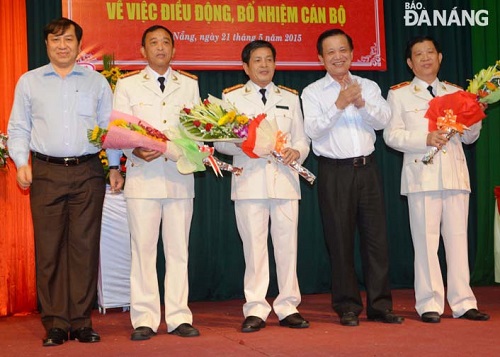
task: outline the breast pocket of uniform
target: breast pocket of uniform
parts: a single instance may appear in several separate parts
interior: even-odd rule
[[[132,109],[133,115],[137,116],[138,117],[147,117],[152,114],[153,109],[153,105],[152,101],[147,99],[148,98],[141,98],[140,96],[136,98],[132,100],[131,99],[130,105]]]
[[[291,131],[292,127],[292,119],[290,110],[278,108],[274,111],[274,115],[279,129],[280,130],[287,133]]]
[[[427,103],[409,103],[409,105],[405,107],[402,114],[405,125],[405,129],[409,131],[418,130],[427,130],[428,122],[424,117],[428,109]]]
[[[95,117],[96,115],[97,101],[97,97],[93,93],[85,92],[78,92],[77,97],[77,114],[86,117]]]

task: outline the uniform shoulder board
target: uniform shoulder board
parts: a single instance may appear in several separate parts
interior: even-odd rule
[[[444,81],[442,82],[446,84],[460,89],[463,90],[463,87],[460,86],[453,83],[446,81]]]
[[[179,70],[176,71],[183,75],[195,80],[198,80],[198,77],[195,75],[191,73],[185,71]]]
[[[121,78],[126,78],[133,75],[139,74],[142,71],[140,70],[137,70],[133,71],[124,73],[119,77]]]
[[[235,90],[243,87],[245,85],[243,84],[238,84],[236,85],[235,85],[231,87],[226,88],[223,90],[223,94],[226,94]]]
[[[296,95],[298,95],[298,91],[294,89],[292,89],[282,85],[278,85],[278,87],[282,89],[292,93]]]
[[[406,82],[402,82],[398,84],[391,86],[390,89],[393,90],[401,88],[406,86],[410,84],[410,82],[408,81],[404,81]]]

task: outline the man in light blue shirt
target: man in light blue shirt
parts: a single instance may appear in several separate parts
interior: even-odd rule
[[[14,102],[8,126],[10,154],[17,168],[17,182],[23,190],[29,189],[35,239],[36,255],[37,292],[41,308],[41,320],[48,334],[43,341],[44,346],[60,345],[69,338],[84,342],[99,342],[101,337],[92,329],[91,312],[96,294],[102,207],[105,191],[105,178],[103,168],[98,156],[98,148],[88,142],[87,131],[97,125],[107,128],[112,108],[112,92],[104,76],[76,64],[83,31],[79,25],[68,19],[62,18],[49,23],[43,30],[50,63],[26,73],[20,78],[16,87]],[[111,189],[120,189],[123,185],[123,179],[117,169],[111,169],[110,175]],[[121,152],[109,150],[110,166],[118,166]]]

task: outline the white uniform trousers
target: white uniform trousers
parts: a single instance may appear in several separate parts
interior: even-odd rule
[[[420,315],[426,312],[436,311],[441,315],[444,310],[444,287],[438,255],[440,235],[442,236],[446,255],[447,273],[447,299],[454,317],[458,318],[468,310],[477,307],[477,302],[470,286],[470,274],[468,260],[467,224],[469,205],[469,194],[462,191],[433,191],[435,192],[412,193],[408,194],[411,232],[415,253],[415,281],[416,311]]]
[[[161,222],[164,253],[166,263],[164,284],[165,288],[164,300],[167,331],[171,332],[181,324],[186,323],[192,324],[192,314],[188,306],[188,244],[190,227],[193,209],[193,199],[141,199],[129,198],[127,201],[128,217],[131,236],[131,303],[130,314],[133,327],[146,326],[157,332],[161,319],[161,310],[156,263],[160,223]]]
[[[301,298],[296,271],[297,257],[298,200],[271,199],[249,200],[235,200],[235,208],[238,230],[242,240],[246,267],[244,281],[244,289],[246,301],[243,307],[243,313],[245,317],[256,316],[265,321],[271,311],[271,307],[266,299],[269,283],[268,229],[270,217],[271,223],[271,235],[275,258],[279,293],[273,303],[273,309],[280,320],[291,314],[298,312],[296,307],[300,304]]]

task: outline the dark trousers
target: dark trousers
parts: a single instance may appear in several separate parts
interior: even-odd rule
[[[367,316],[378,315],[386,310],[392,310],[392,300],[388,277],[388,249],[382,185],[379,171],[372,153],[364,166],[354,166],[352,162],[340,160],[333,160],[323,157],[319,157],[318,184],[319,204],[323,225],[324,235],[330,258],[332,273],[332,308],[340,315],[345,312],[352,312],[359,314],[363,308],[355,268],[354,253],[356,228],[359,232],[362,267],[367,295]]]
[[[97,156],[76,166],[67,166],[48,163],[35,158],[32,159],[33,181],[31,187],[31,206],[34,229],[36,256],[37,291],[41,309],[41,319],[46,330],[57,327],[65,330],[91,327],[91,312],[96,296],[102,209],[105,191],[105,180],[102,166]]]

